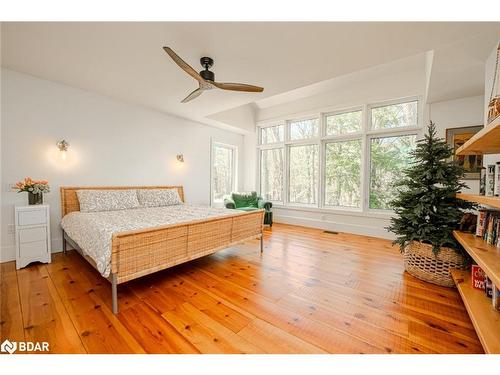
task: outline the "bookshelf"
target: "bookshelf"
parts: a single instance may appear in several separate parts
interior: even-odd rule
[[[457,240],[474,260],[483,270],[497,286],[500,285],[500,249],[495,246],[487,244],[483,239],[472,234],[458,231],[454,231],[453,234]]]
[[[485,296],[485,293],[472,287],[470,272],[457,270],[452,270],[451,273],[456,285],[463,300],[468,313],[475,328],[477,334],[486,353],[492,354],[496,354],[500,353],[500,314],[493,309],[490,299]]]
[[[500,197],[490,196],[479,195],[465,194],[460,193],[455,196],[463,200],[474,202],[479,204],[486,205],[496,208],[500,208]]]
[[[495,311],[490,299],[486,297],[484,292],[472,288],[470,272],[451,270],[452,276],[480,340],[487,353],[500,353],[500,312]],[[469,233],[454,231],[453,235],[496,286],[500,287],[500,249],[495,246],[489,244],[481,238]],[[481,154],[500,154],[500,117],[497,117],[494,121],[477,133],[456,151],[456,155]],[[465,194],[457,194],[458,198],[494,208],[500,208],[500,197]]]
[[[500,115],[491,123],[486,126],[480,131],[477,133],[465,143],[457,149],[456,153],[457,155],[478,154],[495,154],[500,153]]]

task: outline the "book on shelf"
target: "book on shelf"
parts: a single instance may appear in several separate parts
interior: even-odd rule
[[[494,195],[496,196],[500,196],[500,161],[498,163],[497,161],[495,165],[494,182]]]
[[[476,264],[471,264],[471,279],[473,288],[479,290],[484,293],[486,297],[492,298],[492,305],[495,310],[500,311],[500,290],[485,273],[480,266]]]
[[[492,245],[500,248],[500,211],[496,210],[489,210],[483,209],[479,211],[477,217],[476,236],[483,238],[489,245]]]
[[[495,165],[487,165],[486,186],[486,196],[494,196],[495,178],[495,169],[496,169]]]
[[[492,298],[494,285],[493,284],[491,279],[487,276],[486,276],[484,285],[484,289],[487,297]]]
[[[479,183],[479,194],[486,196],[500,196],[500,160],[494,164],[490,164],[485,167],[481,167],[479,172],[480,176]]]
[[[484,196],[486,191],[486,180],[487,174],[486,169],[485,167],[481,167],[480,172],[480,185],[479,194]]]
[[[475,289],[483,290],[484,292],[485,282],[485,276],[484,272],[480,266],[475,264],[474,263],[471,267],[471,275],[472,287]]]
[[[500,290],[498,287],[494,286],[493,288],[492,295],[492,303],[495,310],[500,311]]]

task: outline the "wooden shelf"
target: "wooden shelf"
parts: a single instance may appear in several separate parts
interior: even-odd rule
[[[474,289],[471,284],[471,277],[469,271],[451,270],[452,277],[457,287],[480,340],[486,353],[493,354],[500,354],[500,313],[494,310],[491,299],[487,297],[484,292]]]
[[[500,208],[500,197],[490,196],[479,195],[465,194],[460,193],[456,195],[456,197],[464,200],[474,202],[485,205],[491,206],[496,208]]]
[[[500,153],[500,115],[490,124],[486,126],[480,131],[471,138],[463,145],[456,150],[456,155],[481,154],[493,154]]]
[[[470,233],[466,233],[458,231],[453,231],[454,236],[458,241],[475,261],[491,279],[495,285],[500,286],[500,248],[487,244],[482,238]]]

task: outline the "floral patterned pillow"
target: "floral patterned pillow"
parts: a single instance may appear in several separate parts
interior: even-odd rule
[[[136,190],[78,190],[76,191],[80,206],[80,212],[87,212],[110,211],[136,208],[140,207]]]
[[[138,189],[137,192],[138,199],[141,206],[148,207],[155,207],[177,205],[182,204],[179,194],[177,189]]]

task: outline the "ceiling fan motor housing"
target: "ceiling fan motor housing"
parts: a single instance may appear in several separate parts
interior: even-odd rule
[[[210,81],[214,81],[215,79],[215,74],[212,72],[208,70],[211,66],[212,67],[214,62],[212,58],[208,57],[202,57],[200,60],[201,65],[206,69],[204,70],[199,72],[199,73],[203,79]]]

